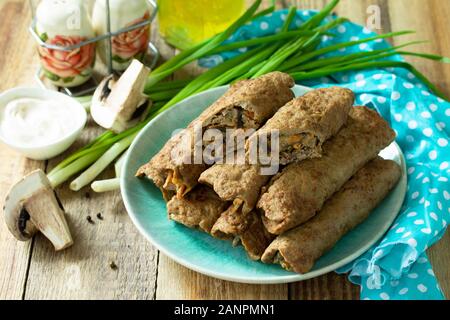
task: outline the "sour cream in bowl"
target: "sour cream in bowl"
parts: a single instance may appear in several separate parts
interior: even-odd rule
[[[69,148],[81,133],[87,121],[87,115],[83,106],[76,100],[59,92],[36,88],[16,88],[7,91],[0,95],[0,140],[7,145],[31,159],[38,160],[44,160],[52,158],[60,154]]]

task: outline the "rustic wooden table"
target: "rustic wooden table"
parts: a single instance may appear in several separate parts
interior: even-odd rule
[[[50,243],[40,235],[26,243],[17,242],[9,233],[0,214],[0,299],[359,299],[359,289],[342,276],[332,273],[312,280],[286,285],[246,285],[217,280],[186,269],[155,250],[138,232],[129,219],[122,203],[119,192],[97,195],[87,189],[79,193],[74,193],[65,185],[57,190],[57,194],[66,211],[75,242],[73,247],[61,253],[55,253]],[[416,47],[420,50],[450,56],[449,20],[450,0],[343,0],[336,11],[358,23],[365,23],[368,17],[367,8],[371,5],[380,6],[382,18],[382,32],[405,29],[415,29],[418,34],[404,37],[402,41],[427,38],[430,42]],[[0,92],[16,86],[35,85],[34,73],[38,64],[33,42],[27,30],[31,17],[26,0],[0,0]],[[49,171],[61,158],[45,162],[30,161],[2,145],[0,149],[0,208],[11,184],[37,167]],[[450,236],[448,232],[445,237],[429,251],[435,272],[446,295],[450,298]],[[412,62],[450,96],[450,66],[411,58]],[[294,3],[300,8],[322,8],[327,0],[295,0],[289,1],[277,1],[280,8]],[[176,53],[159,38],[156,22],[153,26],[153,38],[165,60]],[[74,147],[72,151],[93,137],[98,131],[91,125]],[[86,221],[86,215],[95,216],[99,211],[104,215],[104,221],[96,220],[94,226]],[[179,78],[196,71],[194,67],[190,67],[174,76]],[[109,265],[112,261],[118,266],[114,271]]]

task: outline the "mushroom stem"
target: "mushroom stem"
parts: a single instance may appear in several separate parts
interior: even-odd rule
[[[68,225],[63,212],[56,201],[47,201],[51,198],[55,197],[52,189],[48,188],[44,188],[34,194],[22,203],[26,211],[29,214],[31,223],[47,238],[51,241],[54,246],[56,251],[59,251],[71,246],[73,242]]]

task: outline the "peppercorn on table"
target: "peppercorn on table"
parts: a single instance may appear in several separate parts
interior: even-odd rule
[[[74,240],[74,246],[62,252],[55,252],[52,244],[41,235],[37,235],[31,242],[17,242],[7,230],[2,214],[0,218],[0,299],[359,299],[359,288],[348,281],[346,277],[331,273],[321,277],[298,283],[278,285],[250,285],[227,282],[208,277],[182,267],[159,252],[141,236],[128,217],[119,192],[98,195],[88,188],[74,194],[66,183],[55,191],[67,214],[68,221]],[[416,29],[418,34],[403,37],[402,41],[417,39],[430,39],[429,43],[417,45],[418,50],[450,56],[450,39],[447,34],[450,11],[450,1],[428,0],[343,0],[338,8],[337,13],[363,25],[369,17],[367,9],[372,5],[380,6],[382,19],[382,32],[405,29]],[[25,0],[0,0],[0,48],[3,53],[0,57],[0,92],[16,86],[36,85],[34,77],[38,62],[34,43],[27,30],[30,20],[30,12]],[[27,173],[39,168],[48,172],[63,158],[98,134],[99,130],[91,121],[82,136],[70,150],[58,158],[45,162],[28,160],[5,146],[0,144],[0,203],[1,207],[11,185]],[[448,232],[442,240],[428,252],[435,272],[445,295],[450,298],[450,270],[447,264],[450,259],[450,236]],[[412,58],[408,58],[449,96],[450,94],[450,66]],[[165,60],[177,52],[165,43],[158,33],[158,23],[152,23],[152,40],[160,50]],[[294,4],[301,8],[322,8],[327,0],[284,0],[276,2],[279,8]],[[191,66],[177,73],[175,78],[182,78],[202,71]],[[104,177],[110,176],[112,172],[105,172]]]

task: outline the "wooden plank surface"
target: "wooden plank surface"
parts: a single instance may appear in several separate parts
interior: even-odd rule
[[[333,273],[311,280],[289,285],[262,286],[237,284],[210,278],[184,268],[158,252],[140,236],[128,218],[118,192],[100,195],[89,192],[89,198],[85,197],[87,189],[79,194],[75,194],[65,185],[58,189],[57,194],[68,214],[69,224],[74,233],[75,243],[74,247],[62,253],[55,254],[48,242],[41,236],[37,236],[33,242],[19,243],[8,234],[0,214],[0,299],[154,299],[358,299],[360,290],[343,277]],[[402,38],[402,43],[412,39],[429,39],[429,43],[418,46],[417,50],[450,56],[449,23],[447,19],[450,14],[450,1],[428,0],[343,0],[335,12],[363,25],[368,18],[367,9],[370,4],[380,6],[382,16],[380,32],[404,29],[416,29],[418,34]],[[33,84],[33,78],[37,63],[33,42],[27,31],[30,16],[25,0],[0,0],[0,48],[3,53],[0,57],[0,91],[19,85]],[[0,202],[4,198],[11,184],[24,174],[36,168],[49,169],[57,163],[57,159],[48,163],[27,160],[4,146],[0,146]],[[447,265],[450,260],[450,236],[449,233],[429,251],[435,272],[446,295],[450,297],[450,270]],[[427,61],[408,58],[435,83],[450,95],[450,67]],[[276,2],[279,7],[286,7],[293,4],[299,7],[320,9],[328,0],[284,0]],[[154,24],[152,37],[166,59],[174,55],[174,50],[165,44],[157,35],[157,25]],[[191,66],[174,77],[178,78],[200,72],[197,68]],[[86,131],[82,139],[86,140],[95,134],[95,129]],[[89,224],[85,218],[91,214],[96,224]],[[104,220],[95,219],[97,212],[102,212]],[[117,265],[116,270],[110,267],[111,261]]]
[[[0,24],[0,49],[1,53],[0,58],[0,92],[18,85],[28,85],[33,83],[33,73],[29,70],[34,70],[36,63],[35,54],[25,30],[29,23],[29,15],[28,8],[24,6],[22,1],[2,1],[0,5],[0,14],[2,18]],[[19,243],[11,236],[4,223],[3,214],[0,214],[0,299],[21,299],[26,282],[26,275],[28,270],[31,242],[25,243]],[[28,160],[1,144],[0,149],[0,207],[3,207],[3,200],[6,196],[12,182],[21,178],[23,174],[38,168],[44,169],[46,164]],[[16,57],[28,57],[18,65]],[[23,17],[26,19],[17,19]]]
[[[450,1],[431,0],[427,1],[419,0],[402,1],[390,0],[389,5],[391,26],[393,30],[408,29],[416,30],[416,35],[407,35],[401,40],[405,42],[420,39],[428,40],[429,42],[416,46],[414,49],[420,52],[428,52],[442,55],[450,57],[450,38],[449,34],[450,26]],[[443,238],[428,251],[429,256],[435,273],[439,281],[441,287],[448,300],[450,297],[450,232],[446,232]],[[407,57],[406,59],[411,62],[445,93],[449,98],[450,94],[450,66],[424,60],[413,57]],[[396,12],[403,12],[403,14],[393,14]]]
[[[119,191],[103,194],[97,194],[86,187],[76,194],[70,190],[67,183],[57,190],[57,195],[63,205],[68,217],[68,222],[74,238],[74,246],[62,253],[55,253],[51,245],[42,236],[38,236],[33,250],[24,299],[155,299],[158,253],[139,233],[129,220],[120,195]],[[91,121],[88,129],[84,133],[79,142],[71,148],[73,152],[99,134],[99,128]],[[157,24],[152,24],[152,40],[161,50],[163,54],[173,55],[173,50],[169,48],[165,49],[165,44],[157,35]],[[63,156],[49,162],[48,171],[62,160]],[[113,176],[112,168],[102,176],[106,179]],[[91,217],[94,223],[87,222],[87,216]],[[99,212],[103,218],[97,219]]]

